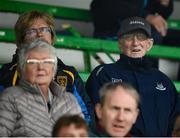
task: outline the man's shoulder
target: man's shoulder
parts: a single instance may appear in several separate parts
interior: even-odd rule
[[[89,137],[110,137],[105,131],[103,127],[99,125],[98,126],[98,122],[91,122],[89,125]]]
[[[68,65],[64,64],[58,57],[58,67],[57,71],[60,72],[69,71],[73,73],[74,74],[78,73],[77,72],[77,69],[76,71],[75,67]]]
[[[96,127],[96,123],[94,121],[92,124],[92,121],[89,125],[89,129],[88,134],[89,132],[89,137],[99,137],[101,136],[97,134],[99,133],[96,132],[98,132]]]
[[[93,73],[98,74],[103,72],[107,72],[111,71],[116,70],[116,66],[115,68],[116,63],[112,63],[108,64],[103,64],[99,65],[96,67],[95,68],[92,73],[95,74]]]

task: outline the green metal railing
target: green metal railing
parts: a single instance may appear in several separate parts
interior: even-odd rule
[[[65,19],[77,20],[80,21],[80,20],[87,21],[91,21],[91,16],[88,10],[78,9],[74,8],[70,8],[59,6],[52,6],[43,4],[31,3],[27,2],[23,2],[11,0],[0,0],[0,11],[5,12],[10,12],[20,14],[31,10],[34,9],[40,10],[48,13],[55,17]]]
[[[96,39],[92,38],[88,38],[82,37],[84,38],[79,37],[69,36],[57,35],[55,46],[57,48],[64,48],[71,49],[82,50],[92,52],[101,52],[114,53],[119,54],[119,52],[118,43],[114,41],[104,40]],[[147,55],[153,57],[164,58],[178,60],[180,59],[180,49],[179,47],[175,47],[158,45],[154,45],[152,49],[152,50],[149,51]],[[15,41],[14,32],[10,29],[1,29],[0,27],[0,41],[8,42],[12,42],[13,44]]]
[[[91,65],[90,56],[90,52],[86,51],[84,51],[83,54],[85,68],[84,71],[86,72],[90,72],[91,70]],[[63,28],[69,31],[72,35],[73,36],[77,38],[82,38],[81,34],[74,28],[71,26],[67,26],[69,27],[64,28],[66,27]]]

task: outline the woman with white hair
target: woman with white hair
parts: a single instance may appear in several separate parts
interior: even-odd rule
[[[19,49],[18,58],[18,70],[20,81],[17,86],[10,87],[6,89],[1,93],[0,98],[0,136],[51,136],[52,128],[57,119],[61,116],[65,114],[78,114],[82,116],[81,110],[74,96],[70,93],[64,92],[65,88],[60,86],[55,82],[53,80],[54,76],[56,73],[57,63],[57,59],[54,47],[49,45],[48,43],[40,39],[36,39],[31,43],[25,44]]]

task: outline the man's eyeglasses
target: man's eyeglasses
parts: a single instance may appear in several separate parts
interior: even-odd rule
[[[26,62],[27,64],[32,65],[39,65],[37,64],[50,65],[55,64],[55,59],[44,59],[40,60],[34,59],[28,59]]]
[[[38,28],[33,28],[26,30],[25,34],[28,36],[32,37],[37,36],[37,35],[39,32],[44,34],[45,33],[51,33],[51,28],[49,27],[42,27]]]
[[[148,39],[148,36],[146,34],[142,33],[134,33],[130,34],[126,34],[122,36],[122,38],[128,41],[130,41],[134,40],[135,36],[136,38],[136,39],[140,41],[144,41]]]

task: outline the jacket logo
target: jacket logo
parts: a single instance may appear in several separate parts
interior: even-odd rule
[[[57,76],[57,81],[60,86],[66,87],[67,85],[67,76]]]
[[[161,91],[165,91],[166,90],[166,86],[165,88],[162,83],[158,83],[157,81],[156,85],[157,83],[156,89]]]
[[[122,79],[112,78],[111,79],[113,83],[119,82],[122,82]]]

